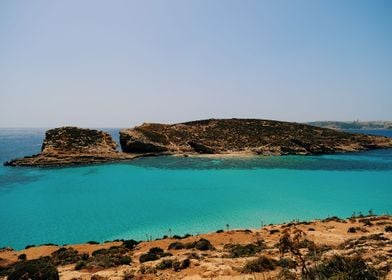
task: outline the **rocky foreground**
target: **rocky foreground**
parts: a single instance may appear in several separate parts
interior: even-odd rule
[[[350,152],[374,149],[392,148],[392,138],[349,133],[297,123],[252,119],[210,119],[205,120],[181,123],[173,125],[149,123],[130,129],[121,129],[120,134],[120,141],[122,152],[117,151],[115,142],[108,133],[95,130],[72,127],[65,127],[53,129],[46,132],[46,136],[40,154],[10,161],[4,164],[11,166],[57,166],[98,163],[113,161],[128,160],[143,156],[160,155],[197,155],[204,154],[227,155],[310,155],[343,152]]]
[[[0,249],[0,279],[46,279],[82,280],[99,279],[285,279],[353,279],[357,280],[392,279],[392,216],[358,215],[345,220],[335,217],[307,222],[294,222],[278,225],[269,225],[260,229],[220,230],[214,233],[193,236],[189,235],[166,237],[152,241],[119,240],[100,244],[95,243],[60,246],[55,245],[29,246],[20,252],[7,248]]]

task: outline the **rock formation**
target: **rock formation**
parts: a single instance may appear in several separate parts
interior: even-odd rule
[[[214,154],[232,154],[243,155],[247,154],[262,155],[279,155],[298,154],[302,155],[357,151],[392,147],[392,138],[349,133],[302,124],[267,120],[249,119],[210,119],[169,125],[149,123],[130,129],[124,129],[120,131],[120,142],[123,152],[116,151],[116,143],[108,133],[102,131],[72,127],[65,127],[47,130],[40,154],[9,161],[4,165],[15,166],[56,166],[99,163],[113,161],[129,160],[137,157],[172,154],[183,155]]]
[[[5,163],[5,165],[16,166],[53,166],[70,165],[96,163],[121,160],[130,159],[134,158],[134,156],[121,153],[116,150],[117,144],[108,133],[96,130],[78,128],[76,127],[64,127],[47,130],[40,154],[10,161]]]
[[[169,125],[165,124],[147,123],[132,129],[124,129],[120,131],[120,143],[123,151],[132,153],[161,152],[169,152],[175,154],[226,154],[235,153],[272,155],[303,154],[320,154],[338,152],[347,152],[392,147],[392,139],[387,137],[348,133],[325,128],[321,128],[303,124],[277,121],[252,119],[210,119],[206,120],[195,121]]]

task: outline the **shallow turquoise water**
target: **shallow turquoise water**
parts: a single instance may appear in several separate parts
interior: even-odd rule
[[[231,228],[242,227],[259,227],[261,223],[275,223],[297,219],[312,219],[336,215],[345,217],[351,215],[353,211],[366,213],[370,209],[377,213],[392,213],[392,150],[379,150],[369,152],[337,155],[315,156],[258,157],[238,159],[218,159],[165,157],[141,159],[126,163],[50,169],[0,167],[0,246],[10,246],[18,249],[30,244],[55,243],[59,244],[85,242],[91,240],[102,241],[123,238],[146,239],[146,234],[157,238],[169,233],[178,234],[205,232],[224,228],[227,223]],[[38,152],[42,138],[42,130],[4,131],[0,132],[0,161],[11,157]]]

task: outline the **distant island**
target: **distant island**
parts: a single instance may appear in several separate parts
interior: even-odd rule
[[[355,129],[362,129],[366,130],[379,129],[392,129],[392,121],[354,121],[350,122],[336,121],[316,121],[314,122],[308,122],[307,124],[319,127],[334,129],[342,130]]]
[[[108,133],[102,131],[72,127],[64,127],[47,130],[40,154],[13,160],[6,162],[5,165],[12,166],[60,166],[130,160],[139,157],[165,155],[179,155],[186,156],[210,154],[223,156],[266,155],[311,155],[341,152],[351,152],[374,149],[392,148],[392,139],[387,137],[348,133],[327,128],[322,128],[311,125],[298,123],[256,119],[209,119],[173,124],[146,123],[130,129],[121,129],[120,134],[120,143],[122,152],[117,150],[117,144]]]

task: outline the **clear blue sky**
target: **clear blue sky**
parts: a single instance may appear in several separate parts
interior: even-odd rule
[[[288,0],[284,1],[240,0],[236,1],[202,0],[78,1],[26,1],[0,1],[0,126],[48,126],[75,125],[97,127],[127,127],[146,122],[174,122],[206,118],[252,117],[293,121],[331,120],[392,120],[392,1],[334,0]]]

